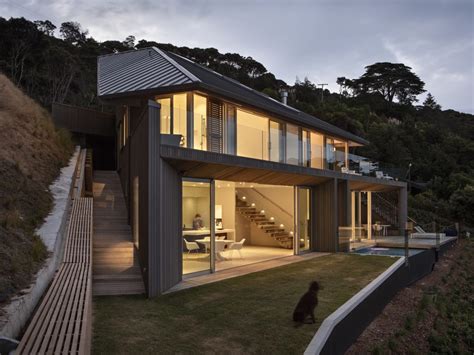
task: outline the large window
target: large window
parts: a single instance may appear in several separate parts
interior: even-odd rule
[[[308,188],[301,187],[297,187],[297,233],[298,237],[299,245],[298,244],[299,251],[306,251],[310,250],[311,244],[311,190]]]
[[[160,114],[160,133],[163,134],[171,134],[171,99],[169,98],[165,98],[161,99],[158,99],[157,102],[161,105]]]
[[[194,94],[194,116],[193,120],[194,140],[193,148],[200,150],[207,150],[207,98],[199,95]]]
[[[240,156],[264,160],[268,160],[268,127],[269,123],[267,118],[239,109],[237,109],[237,155]]]
[[[269,144],[269,156],[271,161],[280,162],[284,162],[284,125],[281,123],[276,121],[270,120],[269,127],[270,131],[269,136],[270,141]]]
[[[299,127],[291,124],[286,124],[286,161],[288,164],[299,165],[300,160],[299,157],[299,145],[300,141],[299,136]]]
[[[187,119],[187,115],[186,94],[179,94],[177,95],[173,95],[173,134],[179,135],[183,136],[180,145],[183,146],[187,146],[187,125],[186,123]]]
[[[302,165],[306,167],[310,167],[311,150],[310,139],[310,131],[303,129],[302,132]]]
[[[324,136],[321,134],[315,132],[311,132],[311,167],[314,168],[320,169],[324,169]]]
[[[236,151],[236,110],[235,106],[231,105],[226,105],[226,113],[224,123],[224,144],[225,148],[224,153],[235,155]]]

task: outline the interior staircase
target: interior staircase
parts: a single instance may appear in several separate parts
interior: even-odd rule
[[[93,295],[112,295],[143,294],[145,290],[136,252],[132,239],[132,233],[127,218],[127,211],[118,174],[114,171],[95,171],[93,186],[94,207],[93,264]]]
[[[264,232],[267,235],[279,243],[282,248],[289,249],[293,249],[293,236],[276,222],[275,220],[271,220],[267,218],[265,213],[243,200],[237,195],[236,198],[236,208],[239,213],[248,219]]]

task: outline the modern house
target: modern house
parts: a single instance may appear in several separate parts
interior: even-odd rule
[[[363,229],[365,238],[371,238],[373,233],[372,196],[386,192],[397,197],[398,203],[390,229],[403,231],[407,217],[407,194],[406,183],[390,179],[379,173],[367,176],[350,169],[350,148],[368,144],[365,140],[350,133],[271,98],[180,56],[152,47],[98,57],[98,96],[103,102],[116,107],[117,151],[118,171],[147,294],[154,296],[166,291],[185,278],[254,262],[312,251],[335,252],[345,249],[349,240],[358,237]]]

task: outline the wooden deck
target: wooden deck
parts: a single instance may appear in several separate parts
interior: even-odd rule
[[[113,171],[95,171],[93,184],[94,204],[93,275],[93,294],[98,296],[109,295],[144,294],[145,290],[136,252],[132,239],[132,232],[128,223],[126,206],[121,187],[118,174]]]
[[[92,293],[91,266],[91,251],[93,203],[91,198],[76,198],[73,203],[67,234],[65,249],[64,260],[24,334],[17,350],[16,354],[85,354],[90,353],[92,316],[91,311]]]
[[[276,258],[271,260],[263,261],[237,267],[227,269],[213,273],[207,273],[197,276],[189,276],[184,278],[184,280],[164,293],[166,294],[194,287],[216,282],[231,278],[237,277],[261,271],[299,262],[322,256],[328,255],[331,253],[315,252],[311,252],[300,255],[295,255]]]

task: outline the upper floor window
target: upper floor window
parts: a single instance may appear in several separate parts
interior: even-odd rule
[[[160,98],[156,100],[161,105],[160,116],[160,132],[163,134],[172,134],[181,135],[181,139],[180,146],[187,146],[187,105],[186,94],[177,94],[170,97]]]
[[[300,145],[299,128],[298,126],[290,124],[286,124],[286,161],[288,164],[299,165],[300,161],[299,154]]]
[[[269,127],[269,119],[250,112],[239,109],[237,109],[237,155],[240,156],[264,160],[268,160],[268,149]]]
[[[347,167],[348,143],[342,140],[326,136],[313,130],[279,120],[267,117],[216,98],[209,97],[199,93],[180,93],[165,96],[157,99],[161,106],[160,121],[162,134],[173,134],[181,136],[181,146],[189,147],[195,149],[235,155],[245,157],[316,168],[343,171],[342,167]],[[123,130],[128,129],[128,123],[123,122]]]

